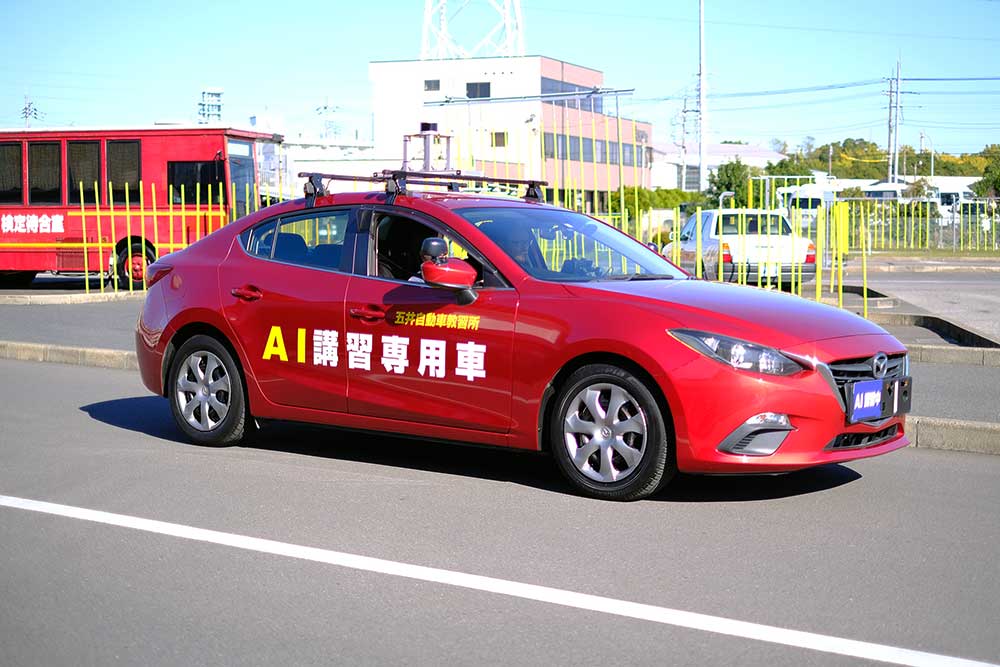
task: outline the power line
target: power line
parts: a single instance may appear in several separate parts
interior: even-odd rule
[[[947,82],[1000,81],[1000,76],[990,76],[986,77],[947,77],[901,78],[901,81],[912,82]]]

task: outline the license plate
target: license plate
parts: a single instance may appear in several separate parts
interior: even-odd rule
[[[905,377],[898,379],[866,380],[850,384],[847,398],[849,399],[848,421],[852,423],[863,421],[882,419],[910,412],[912,378]]]

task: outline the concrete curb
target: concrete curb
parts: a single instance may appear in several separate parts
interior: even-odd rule
[[[907,346],[911,361],[931,363],[940,363],[974,365],[993,367],[1000,367],[1000,348],[965,347],[946,345],[931,345],[915,344]]]
[[[918,448],[959,451],[996,455],[1000,455],[1000,424],[994,423],[967,421],[911,415],[906,420],[906,432],[913,446]]]
[[[144,298],[145,292],[140,291],[132,292],[120,292],[68,294],[0,294],[0,305],[59,305],[89,303],[99,303]]]
[[[0,341],[0,358],[25,361],[46,362],[125,370],[138,370],[136,353],[130,351],[95,348],[88,348],[12,341]]]

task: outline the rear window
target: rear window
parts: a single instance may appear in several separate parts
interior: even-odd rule
[[[820,208],[823,204],[822,200],[818,198],[795,198],[790,201],[789,207],[793,208],[804,209],[815,209]]]
[[[721,223],[721,233],[726,235],[753,234],[791,235],[791,228],[783,216],[771,214],[746,213],[744,214],[723,214],[716,226],[716,236],[720,233],[719,227]]]

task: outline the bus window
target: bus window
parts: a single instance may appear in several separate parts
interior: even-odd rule
[[[54,142],[36,143],[28,143],[28,170],[29,204],[62,204],[61,181],[61,153],[59,143]]]
[[[231,183],[235,190],[234,204],[236,218],[242,217],[254,209],[248,210],[248,203],[252,200],[254,193],[255,176],[254,172],[253,155],[251,151],[252,143],[247,141],[241,141],[230,139],[227,146],[228,150]],[[249,186],[249,199],[246,195]]]
[[[126,183],[128,186],[128,198],[130,203],[139,203],[139,182],[141,178],[140,159],[141,155],[140,144],[139,140],[107,140],[107,176],[113,187],[113,193],[111,197],[114,203],[123,205],[126,201]]]
[[[23,204],[22,166],[22,147],[20,143],[5,143],[0,145],[0,204]]]
[[[217,160],[206,161],[167,162],[167,185],[173,187],[173,202],[178,205],[182,202],[181,189],[183,185],[185,203],[197,203],[200,183],[200,203],[205,204],[217,205],[219,201],[223,182],[222,162]],[[226,202],[226,197],[221,197],[222,202]],[[208,200],[211,191],[211,201]]]
[[[94,205],[94,184],[100,181],[100,147],[98,141],[67,141],[67,171],[68,203],[80,205],[80,185],[82,181],[84,190],[83,201]],[[101,187],[102,192],[105,187]]]

